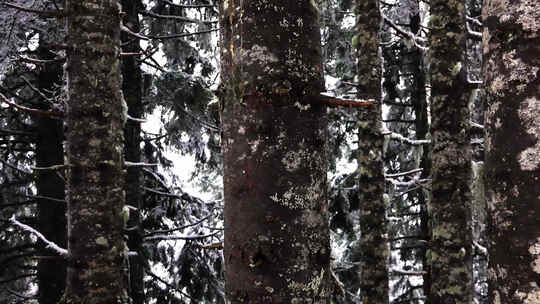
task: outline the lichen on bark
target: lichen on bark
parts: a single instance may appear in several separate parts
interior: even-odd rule
[[[528,304],[540,302],[540,198],[540,188],[538,184],[540,177],[540,124],[537,119],[540,115],[540,82],[538,75],[540,68],[540,22],[540,3],[536,1],[525,1],[489,0],[484,3],[483,19],[484,25],[484,70],[487,99],[486,122],[486,161],[485,165],[486,197],[488,205],[489,261],[488,272],[489,296],[491,303]]]
[[[67,161],[69,165],[67,195],[68,207],[68,249],[70,257],[68,268],[66,292],[64,297],[65,303],[128,303],[123,272],[124,252],[122,210],[124,203],[124,192],[123,129],[125,118],[125,103],[122,96],[119,55],[120,55],[120,6],[117,0],[90,0],[88,1],[66,1],[66,9],[71,13],[67,19],[67,61],[65,67],[68,80],[67,123]]]
[[[388,264],[389,249],[387,237],[386,204],[383,198],[385,181],[383,171],[383,152],[384,138],[382,134],[381,81],[382,76],[378,34],[380,26],[379,4],[377,0],[357,0],[355,10],[357,17],[356,39],[358,64],[357,62],[358,97],[362,99],[372,99],[378,102],[365,109],[361,109],[357,117],[358,143],[358,149],[357,153],[360,212],[359,217],[361,236],[359,236],[359,253],[360,265],[359,269],[361,294],[363,303],[388,303],[389,299]]]
[[[429,28],[432,110],[432,136],[433,140],[432,153],[432,196],[428,208],[431,224],[431,232],[429,256],[429,265],[431,281],[431,288],[427,297],[428,303],[436,304],[455,303],[472,303],[472,232],[470,223],[471,217],[471,163],[472,157],[470,144],[469,125],[470,115],[468,103],[471,87],[468,86],[465,64],[465,26],[464,3],[460,1],[435,0],[430,3],[430,19]]]
[[[223,94],[221,100],[223,107],[222,119],[223,131],[225,216],[225,239],[224,248],[226,283],[226,296],[231,303],[328,303],[330,294],[330,255],[326,185],[326,110],[324,106],[310,103],[311,98],[323,90],[322,68],[318,20],[309,0],[279,2],[264,0],[246,1],[230,0],[222,3],[220,22],[223,45],[221,58]]]

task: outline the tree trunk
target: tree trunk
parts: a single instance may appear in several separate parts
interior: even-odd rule
[[[65,297],[66,303],[83,303],[87,304],[108,303],[126,303],[127,299],[123,271],[125,255],[125,246],[123,240],[123,223],[121,214],[124,203],[124,193],[125,175],[123,169],[123,127],[127,109],[121,93],[120,56],[120,9],[119,1],[89,0],[91,1],[67,1],[66,8],[70,13],[68,18],[67,57],[66,69],[68,82],[67,137],[67,162],[70,166],[68,177],[68,248],[70,256]]]
[[[415,127],[416,139],[423,140],[429,137],[430,130],[428,112],[429,105],[426,94],[426,76],[424,64],[424,53],[420,50],[416,50],[412,56],[413,86],[412,100],[415,117]],[[420,234],[423,240],[429,240],[431,233],[430,233],[428,208],[429,192],[425,187],[421,187],[416,193],[416,198],[420,207]],[[424,295],[428,295],[431,288],[431,280],[429,268],[429,263],[427,254],[429,247],[420,248],[419,256],[421,257],[422,268],[425,273],[422,275],[423,283],[423,291]],[[424,145],[421,149],[419,168],[423,168],[419,179],[428,179],[431,172],[431,154],[429,145]]]
[[[359,187],[360,215],[360,253],[360,286],[363,303],[374,303],[383,304],[389,302],[388,259],[389,250],[387,236],[386,207],[383,196],[385,183],[383,171],[384,167],[382,156],[384,138],[382,134],[381,91],[381,58],[378,35],[380,23],[378,0],[359,0],[356,2],[357,30],[358,50],[357,54],[358,62],[358,97],[364,99],[373,99],[379,102],[365,109],[360,110],[358,120],[358,150],[357,154]]]
[[[231,303],[330,303],[330,255],[326,182],[327,158],[325,145],[327,132],[326,107],[314,101],[323,87],[318,10],[309,0],[291,0],[276,2],[235,0],[223,2],[221,14],[222,43],[223,111],[222,120],[223,130],[225,217],[225,263],[226,295]]]
[[[126,204],[138,208],[129,210],[129,219],[127,223],[128,231],[128,239],[127,244],[130,251],[141,252],[142,238],[141,216],[139,211],[142,207],[141,182],[141,167],[128,167],[126,178]],[[131,55],[122,57],[122,89],[128,108],[128,114],[132,117],[139,118],[143,115],[142,96],[142,76],[139,60],[140,56]],[[144,286],[144,257],[138,255],[129,257],[129,295],[134,304],[143,304],[145,299]],[[128,120],[124,128],[125,148],[125,161],[136,162],[141,162],[141,126],[139,122]],[[122,10],[125,14],[122,21],[133,32],[140,32],[140,23],[138,13],[142,8],[140,1],[128,0],[122,0]],[[140,40],[123,32],[121,38],[123,45],[123,53],[140,53]]]
[[[489,217],[488,223],[489,247],[489,290],[490,303],[527,304],[540,303],[540,145],[540,81],[538,75],[540,68],[540,23],[540,3],[536,1],[501,1],[489,0],[484,2],[484,71],[487,94],[486,129],[486,162],[485,167],[486,189]]]
[[[66,247],[67,237],[66,224],[66,204],[48,199],[64,200],[65,182],[62,178],[62,172],[54,170],[37,170],[36,188],[38,196],[43,198],[37,199],[39,230],[47,239],[64,248]],[[64,163],[63,138],[63,121],[46,116],[36,116],[36,128],[37,132],[36,149],[36,167],[48,167]],[[43,252],[39,255],[46,257],[38,259],[38,269],[37,273],[40,304],[57,304],[65,289],[66,261],[53,252],[48,250],[41,244]],[[62,80],[62,68],[60,63],[48,63],[39,71],[38,84],[40,91],[48,97],[52,97],[52,93]],[[39,58],[43,60],[53,59],[55,55],[41,45],[38,49]],[[42,101],[39,108],[46,111],[51,110],[46,102]]]
[[[429,206],[431,222],[430,256],[431,288],[428,298],[429,304],[472,303],[472,233],[470,225],[471,207],[471,154],[469,130],[470,115],[468,105],[468,89],[464,56],[465,46],[464,3],[461,1],[431,0],[430,33],[431,60],[432,130],[433,145],[432,152],[432,196]]]

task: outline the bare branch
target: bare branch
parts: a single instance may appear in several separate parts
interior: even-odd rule
[[[120,30],[126,33],[139,39],[145,40],[149,40],[149,38],[145,36],[140,34],[141,33],[136,33],[132,31],[127,27],[123,24],[120,24]]]
[[[58,10],[52,10],[48,11],[29,8],[17,5],[18,4],[8,3],[1,3],[4,5],[8,7],[16,9],[20,11],[32,13],[36,14],[42,17],[49,18],[60,18],[68,16],[66,11],[62,9]]]
[[[58,165],[54,165],[46,167],[38,167],[32,166],[31,169],[35,171],[38,171],[53,170],[65,169],[71,166],[67,164],[60,164]]]

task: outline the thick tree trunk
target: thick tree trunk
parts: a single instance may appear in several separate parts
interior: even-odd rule
[[[464,56],[465,42],[464,3],[461,1],[431,0],[430,33],[431,62],[432,128],[433,147],[432,154],[432,196],[429,206],[431,222],[430,256],[431,288],[428,298],[429,304],[472,303],[472,233],[470,225],[471,209],[471,154],[469,130],[470,115],[468,105],[468,89]]]
[[[127,299],[123,271],[125,248],[123,240],[123,223],[121,214],[124,203],[124,193],[125,175],[123,169],[123,127],[127,109],[121,93],[120,56],[120,9],[119,1],[111,0],[91,0],[89,1],[67,1],[66,9],[71,13],[68,18],[67,59],[66,70],[68,79],[67,140],[67,162],[69,166],[67,198],[68,198],[68,248],[70,256],[65,297],[66,303],[125,303]]]
[[[39,230],[47,239],[64,248],[67,242],[66,219],[66,207],[65,203],[54,201],[48,198],[64,200],[65,183],[60,172],[55,170],[38,170],[36,182],[37,193],[40,198],[37,206],[38,212]],[[63,121],[46,116],[37,116],[36,121],[37,138],[36,145],[36,167],[48,167],[64,163],[63,138]],[[40,304],[57,304],[65,289],[66,261],[56,253],[48,250],[43,245],[43,251],[40,255],[44,257],[38,260],[38,269],[37,273]],[[50,92],[54,91],[56,86],[60,85],[62,80],[62,68],[60,63],[51,63],[43,66],[39,72],[38,81],[38,88],[48,97],[52,97]],[[51,53],[45,48],[39,46],[38,51],[40,58],[44,60],[53,59],[55,55]],[[44,100],[40,105],[42,110],[51,110]]]
[[[358,94],[360,98],[373,99],[379,102],[365,109],[360,110],[358,120],[358,150],[357,155],[359,187],[360,215],[360,229],[361,233],[360,242],[360,286],[363,303],[376,303],[383,304],[389,302],[388,257],[389,252],[387,236],[386,207],[383,196],[385,183],[383,158],[382,160],[384,138],[382,134],[381,91],[381,56],[379,52],[379,41],[378,37],[380,16],[379,15],[378,0],[358,0],[356,4],[357,24],[358,53]]]
[[[141,180],[141,167],[128,167],[126,178],[126,204],[137,208],[137,210],[131,209],[129,213],[128,230],[128,239],[127,243],[129,250],[139,252],[142,245],[142,235],[140,210],[142,209]],[[138,56],[131,55],[122,57],[122,89],[128,108],[128,114],[132,117],[139,118],[143,115],[142,96],[142,75]],[[145,299],[144,288],[144,265],[142,256],[131,256],[129,260],[129,295],[135,304],[143,304]],[[141,162],[141,127],[139,122],[128,120],[124,128],[125,148],[125,161],[136,162]],[[142,6],[139,0],[122,0],[122,9],[124,13],[123,23],[133,32],[140,32],[140,23],[138,13]],[[123,53],[140,53],[140,40],[124,33],[120,36],[123,44]]]
[[[318,11],[309,0],[290,0],[277,2],[233,0],[223,2],[221,17],[222,38],[222,74],[224,87],[222,123],[223,127],[225,215],[225,237],[226,293],[230,303],[328,303],[330,296],[330,255],[326,182],[327,158],[325,145],[327,132],[326,108],[314,102],[323,88]]]
[[[538,72],[540,68],[540,22],[540,1],[503,1],[489,0],[484,2],[484,71],[487,94],[486,131],[486,157],[485,172],[489,219],[488,223],[489,247],[489,290],[490,303],[524,304],[540,303],[540,118],[540,80]]]

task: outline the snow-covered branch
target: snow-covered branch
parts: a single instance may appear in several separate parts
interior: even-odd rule
[[[382,134],[386,136],[390,136],[390,139],[397,140],[403,143],[406,143],[412,145],[419,145],[430,144],[431,142],[430,140],[422,139],[410,139],[398,133],[390,131],[385,129]]]
[[[214,236],[220,233],[220,231],[204,235],[189,235],[185,236],[177,235],[158,235],[147,237],[146,237],[142,240],[145,242],[155,241],[170,240],[195,240],[202,239]]]
[[[381,11],[380,14],[385,22],[388,24],[399,33],[409,38],[417,48],[423,51],[427,51],[428,47],[422,45],[421,43],[427,43],[427,39],[419,36],[409,31],[404,29],[396,24]]]
[[[432,180],[430,179],[418,179],[420,178],[416,176],[411,179],[412,180],[406,181],[402,181],[392,178],[386,178],[384,179],[392,184],[392,185],[402,187],[409,187],[415,185],[420,185],[428,183]]]
[[[15,225],[19,227],[23,230],[31,233],[35,235],[46,244],[46,247],[51,249],[57,253],[61,256],[67,258],[69,255],[67,250],[61,247],[45,238],[45,236],[38,231],[31,227],[20,222],[16,220],[15,215],[13,215],[10,219],[11,222]]]
[[[417,168],[409,171],[402,172],[391,174],[384,174],[385,178],[391,178],[404,176],[412,174],[419,173],[423,171],[423,168]]]

